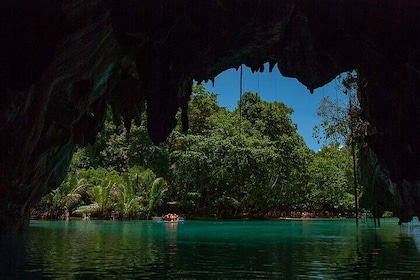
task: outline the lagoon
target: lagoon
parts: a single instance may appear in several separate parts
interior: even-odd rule
[[[396,219],[382,219],[380,228],[375,228],[372,220],[362,220],[357,228],[353,219],[344,220],[278,221],[187,221],[183,224],[169,224],[146,221],[125,222],[121,221],[31,221],[28,233],[23,236],[1,237],[0,264],[6,278],[17,279],[219,279],[420,279],[420,222],[412,222],[398,227]]]

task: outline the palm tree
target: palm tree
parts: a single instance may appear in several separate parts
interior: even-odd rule
[[[149,219],[151,214],[156,206],[160,204],[167,189],[165,180],[161,177],[157,179],[155,174],[152,170],[139,167],[131,167],[127,173],[123,174],[123,185],[119,187],[119,207],[125,218],[132,218],[137,213],[147,212],[146,218]]]
[[[72,214],[96,214],[99,218],[103,218],[107,216],[109,212],[112,208],[112,203],[110,195],[111,191],[115,189],[116,184],[112,179],[106,178],[101,184],[97,185],[93,185],[87,190],[87,194],[88,194],[92,202],[92,204],[79,206]]]
[[[164,195],[167,190],[166,185],[164,178],[160,177],[158,178],[157,178],[152,182],[150,186],[150,190],[148,196],[148,205],[147,209],[148,209],[147,219],[149,219],[152,212],[155,208],[157,206],[161,203]]]
[[[88,185],[84,179],[79,179],[75,176],[69,174],[65,179],[60,186],[47,195],[43,197],[42,202],[48,209],[48,217],[57,219],[64,215],[68,211],[67,213],[71,213],[72,210],[82,203],[82,194],[86,189]]]
[[[75,208],[81,203],[82,203],[82,195],[86,192],[88,188],[92,186],[93,185],[89,183],[83,178],[79,179],[75,178],[77,177],[71,176],[69,182],[71,186],[70,187],[65,189],[67,194],[63,197],[62,202],[67,209],[71,212]]]
[[[142,200],[143,196],[141,194],[141,189],[139,185],[140,181],[139,180],[139,174],[137,173],[131,174],[133,173],[126,173],[122,175],[123,183],[117,186],[117,208],[122,214],[124,219],[131,219],[139,215],[139,213],[145,210],[142,206]]]

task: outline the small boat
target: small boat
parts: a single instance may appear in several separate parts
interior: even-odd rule
[[[153,217],[153,221],[159,222],[162,223],[184,223],[185,221],[184,217],[181,217],[175,214],[168,214],[161,217]]]
[[[159,222],[166,223],[183,223],[185,222],[184,218],[180,217],[182,218],[178,218],[177,220],[162,220]]]

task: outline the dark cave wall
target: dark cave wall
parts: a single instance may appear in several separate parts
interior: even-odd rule
[[[1,59],[2,69],[8,75],[2,75],[1,85],[2,107],[2,117],[0,129],[0,144],[2,148],[0,182],[0,232],[9,231],[21,231],[26,227],[29,217],[29,207],[45,193],[58,186],[65,177],[76,144],[83,145],[94,142],[96,134],[101,128],[103,123],[108,94],[112,90],[125,66],[111,27],[109,7],[106,1],[69,1],[59,5],[58,1],[40,1],[32,7],[32,17],[12,18],[11,23],[19,21],[19,25],[27,26],[28,33],[37,35],[14,35],[10,42],[1,40],[2,53],[7,50],[8,60]],[[10,12],[15,16],[15,12],[21,9],[18,2],[12,2]],[[39,47],[37,38],[50,42],[48,48],[42,49],[43,41]],[[50,28],[54,30],[57,24],[61,30],[60,34],[48,34]],[[53,4],[53,8],[60,7],[47,13],[50,7],[45,5],[46,2]],[[39,53],[43,53],[40,64],[37,60]],[[21,52],[25,60],[20,59]]]
[[[224,70],[244,64],[257,71],[268,61],[273,68],[275,63],[283,75],[296,78],[310,90],[328,83],[339,73],[356,68],[368,82],[365,109],[371,132],[366,139],[394,181],[420,179],[420,138],[418,89],[420,62],[420,1],[184,1],[91,0],[87,1],[7,0],[0,3],[0,144],[2,148],[0,160],[0,232],[19,231],[24,229],[28,221],[29,207],[43,195],[62,181],[76,145],[84,145],[93,142],[103,123],[105,106],[110,103],[114,112],[128,122],[140,112],[143,102],[147,102],[148,128],[151,138],[157,143],[164,141],[174,127],[177,108],[186,108],[193,78],[198,81],[211,79]]]

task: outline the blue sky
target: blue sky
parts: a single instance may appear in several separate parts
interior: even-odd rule
[[[308,91],[305,86],[295,79],[283,77],[275,66],[271,74],[268,70],[268,66],[265,67],[265,72],[260,72],[252,73],[248,67],[243,66],[242,91],[245,92],[249,91],[258,93],[262,100],[271,102],[276,101],[282,102],[293,109],[294,113],[291,116],[294,123],[297,124],[299,134],[302,135],[308,147],[315,151],[319,150],[322,146],[322,142],[318,144],[318,140],[312,137],[313,127],[319,124],[320,120],[316,115],[316,110],[321,99],[325,96],[330,96],[333,100],[343,98],[343,94],[338,89],[338,83],[334,80],[328,84],[321,88],[315,89],[313,95]],[[230,69],[218,75],[215,79],[214,86],[211,81],[203,83],[208,91],[218,94],[218,101],[219,105],[233,110],[239,100],[240,70]]]

